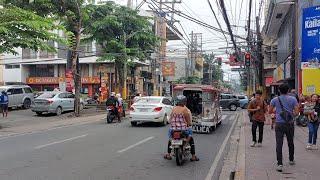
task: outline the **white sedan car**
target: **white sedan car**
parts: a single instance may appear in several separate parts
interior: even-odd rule
[[[130,121],[132,126],[136,126],[139,122],[157,122],[162,124],[165,125],[168,123],[169,117],[173,108],[173,105],[169,98],[160,96],[148,96],[146,97],[142,97],[135,103],[130,107],[130,116],[129,114]]]

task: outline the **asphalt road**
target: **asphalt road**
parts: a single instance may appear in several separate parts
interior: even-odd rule
[[[20,136],[0,138],[0,179],[3,180],[151,180],[203,180],[207,177],[210,168],[214,170],[214,175],[212,179],[218,179],[219,172],[221,171],[223,156],[221,158],[216,167],[211,167],[230,128],[236,117],[236,112],[223,111],[223,120],[222,125],[217,128],[212,134],[195,134],[194,136],[196,147],[196,152],[201,161],[193,162],[188,161],[181,167],[176,166],[175,161],[164,160],[163,156],[166,150],[167,142],[167,131],[168,127],[159,127],[153,124],[149,124],[136,127],[131,127],[129,121],[123,121],[122,123],[106,124],[99,122],[77,126],[73,126]],[[227,150],[223,150],[222,156],[226,154]]]
[[[74,113],[69,111],[70,112],[64,112],[62,115],[58,116],[54,115],[56,114],[49,114],[37,115],[29,109],[15,109],[9,111],[8,116],[7,118],[2,118],[2,114],[0,114],[0,125],[5,128],[16,126],[20,126],[34,124],[46,122],[49,122],[63,120],[73,117]],[[95,115],[98,113],[105,113],[103,112],[97,112],[95,107],[91,107],[93,108],[84,109],[81,113],[82,116],[86,116]]]

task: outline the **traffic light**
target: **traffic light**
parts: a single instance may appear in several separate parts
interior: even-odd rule
[[[251,59],[251,54],[249,53],[245,53],[245,65],[248,67],[250,67]]]

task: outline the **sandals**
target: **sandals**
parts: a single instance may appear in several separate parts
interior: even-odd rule
[[[190,158],[191,163],[192,162],[197,161],[199,161],[199,158],[197,157],[194,158],[196,159]]]
[[[172,157],[167,154],[164,156],[164,159],[168,160],[172,160]]]

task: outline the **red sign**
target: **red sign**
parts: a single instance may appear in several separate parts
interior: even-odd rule
[[[59,82],[65,82],[66,80],[66,84],[69,89],[72,85],[70,80],[74,80],[69,78],[59,77],[31,77],[26,79],[27,84],[59,84]],[[82,84],[100,84],[100,80],[99,77],[82,77],[81,80]],[[69,79],[69,81],[67,80]]]
[[[173,62],[162,62],[162,72],[163,76],[175,76],[175,63]]]
[[[273,82],[273,77],[265,77],[265,84],[268,88]]]

